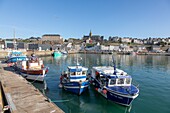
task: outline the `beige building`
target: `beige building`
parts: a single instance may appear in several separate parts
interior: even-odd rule
[[[46,34],[42,36],[42,41],[49,41],[61,44],[63,43],[63,38],[58,34]]]

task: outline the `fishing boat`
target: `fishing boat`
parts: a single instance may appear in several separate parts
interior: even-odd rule
[[[95,90],[105,97],[107,99],[119,104],[126,106],[130,106],[133,100],[139,95],[139,91],[138,87],[132,84],[132,77],[129,75],[124,71],[119,69],[114,65],[114,67],[110,66],[100,66],[94,67],[92,68],[91,77],[91,84],[94,86]]]
[[[43,60],[42,60],[39,58],[35,59],[34,60],[32,59],[20,61],[17,62],[15,66],[15,69],[18,70],[21,75],[25,78],[29,80],[37,81],[42,82],[43,82],[46,75],[48,71],[48,67],[44,67]]]
[[[66,90],[76,94],[81,95],[87,88],[88,90],[89,82],[87,78],[87,70],[89,69],[82,66],[78,66],[80,65],[78,64],[75,66],[68,66],[67,71],[62,73],[60,79],[60,85],[58,85]]]
[[[8,55],[6,58],[7,60],[6,61],[7,63],[12,65],[13,64],[17,62],[18,61],[26,60],[27,58],[28,57],[21,52],[22,51],[12,50],[14,51],[10,51],[9,50]]]
[[[67,51],[63,50],[61,51],[62,55],[67,55],[69,53]]]
[[[52,53],[53,58],[54,57],[60,57],[62,54],[60,51],[56,50]]]

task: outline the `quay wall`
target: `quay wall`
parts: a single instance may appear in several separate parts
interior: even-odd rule
[[[28,56],[29,56],[33,53],[37,56],[51,56],[54,51],[24,51],[23,53]],[[80,53],[83,54],[113,54],[110,52],[103,52],[89,51],[78,51],[80,52],[76,51],[70,51],[67,53],[72,54]],[[135,55],[157,55],[170,56],[170,53],[138,53]],[[8,54],[8,52],[4,50],[5,51],[0,51],[0,59],[2,59],[6,58],[6,57]],[[120,53],[118,52],[113,52],[118,54]]]
[[[7,67],[7,64],[1,63],[0,61],[0,80],[1,86],[0,90],[1,94],[4,93],[4,95],[0,95],[0,112],[3,112],[3,110],[7,110],[11,113],[63,113],[65,112],[58,107],[58,106],[53,103],[49,101],[49,99],[45,96],[29,82],[24,78],[15,72],[13,68],[11,67]],[[7,100],[7,104],[5,104],[4,104],[3,100]],[[8,108],[10,109],[5,109],[7,108],[6,105],[8,105]]]

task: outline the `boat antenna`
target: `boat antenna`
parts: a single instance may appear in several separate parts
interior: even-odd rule
[[[76,64],[78,68],[79,64],[78,59],[78,54],[77,56],[77,64]]]
[[[113,56],[112,55],[112,60],[114,69],[114,73],[112,74],[116,74],[116,61],[115,61]]]

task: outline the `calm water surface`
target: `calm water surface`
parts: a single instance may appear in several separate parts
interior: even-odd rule
[[[92,66],[112,65],[112,61],[111,63],[112,55],[86,54],[71,54],[73,55],[63,56],[58,58],[48,57],[43,57],[44,64],[50,68],[49,72],[46,78],[46,82],[48,86],[48,91],[45,92],[48,98],[49,98],[58,106],[67,113],[170,113],[170,57],[166,56],[142,56],[120,55],[114,55],[116,62],[118,68],[122,69],[130,74],[133,78],[133,82],[139,84],[140,91],[140,95],[135,99],[130,107],[124,107],[107,100],[102,96],[94,90],[92,86],[85,92],[80,96],[70,93],[58,87],[59,83],[59,78],[62,72],[67,69],[67,66],[72,65],[76,63],[76,58],[77,56],[82,58],[81,64],[89,68],[89,73]],[[42,88],[42,84],[37,83],[33,84],[41,90]]]

